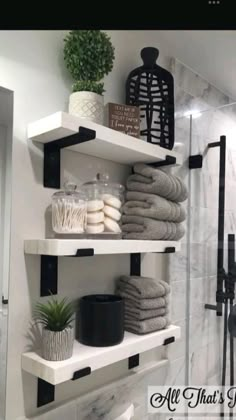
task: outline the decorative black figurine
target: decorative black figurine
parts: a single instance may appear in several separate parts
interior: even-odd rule
[[[158,49],[151,47],[146,47],[141,50],[141,57],[143,61],[143,65],[133,70],[129,75],[126,84],[126,105],[132,105],[139,106],[140,110],[140,137],[149,142],[154,143],[168,149],[172,149],[174,145],[174,82],[172,74],[155,63],[160,53]]]

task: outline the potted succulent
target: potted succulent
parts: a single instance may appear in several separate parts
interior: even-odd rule
[[[71,30],[64,40],[64,58],[67,68],[71,74],[75,81],[73,85],[73,92],[70,96],[69,105],[69,113],[88,119],[103,125],[104,115],[104,100],[103,96],[104,90],[104,83],[100,81],[112,70],[114,58],[114,48],[107,34],[99,30]]]
[[[75,309],[73,303],[64,298],[59,300],[52,296],[47,303],[37,303],[35,306],[33,315],[36,322],[42,324],[42,355],[45,360],[56,361],[65,360],[71,357],[73,352],[74,332],[72,325]]]

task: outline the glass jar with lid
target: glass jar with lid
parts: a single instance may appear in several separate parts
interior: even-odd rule
[[[86,228],[87,206],[87,202],[85,193],[81,190],[77,190],[77,185],[67,181],[64,185],[64,190],[54,193],[52,197],[52,225],[53,229],[56,233],[63,234],[75,234],[84,233]]]
[[[84,184],[83,184],[82,188],[87,197],[87,223],[86,230],[87,234],[95,235],[100,234],[121,234],[120,220],[121,218],[121,209],[124,199],[124,193],[125,189],[123,185],[109,181],[109,174],[97,174],[95,179]]]

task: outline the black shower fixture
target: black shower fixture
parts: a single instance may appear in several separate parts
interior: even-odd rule
[[[229,332],[232,337],[236,337],[236,305],[233,305],[233,307],[230,312],[228,320],[228,326]]]

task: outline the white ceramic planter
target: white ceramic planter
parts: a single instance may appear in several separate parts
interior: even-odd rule
[[[48,330],[44,328],[42,332],[42,355],[44,359],[51,361],[60,361],[68,359],[72,356],[73,351],[74,335],[74,331],[72,327],[69,327],[64,330],[57,332]]]
[[[69,104],[69,113],[88,120],[92,121],[99,124],[103,124],[104,120],[104,96],[100,95],[93,92],[82,91],[80,92],[75,92],[70,95]]]

